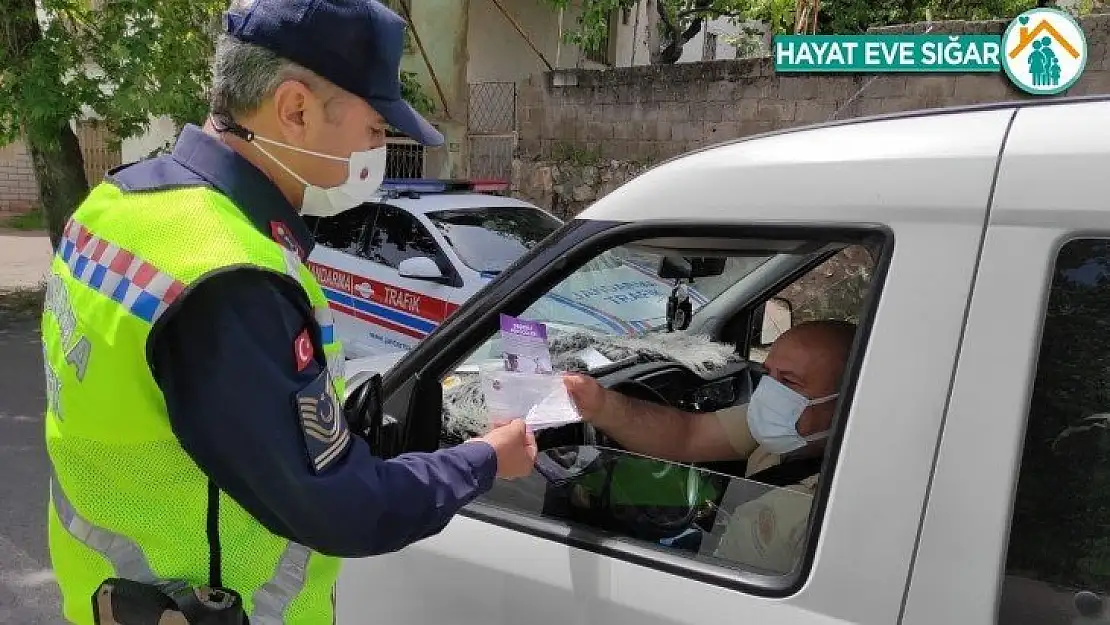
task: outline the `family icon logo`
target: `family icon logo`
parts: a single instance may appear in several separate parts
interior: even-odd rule
[[[1034,95],[1051,95],[1063,92],[1078,80],[1085,68],[1088,52],[1086,39],[1077,21],[1065,12],[1050,8],[1036,8],[1021,14],[1009,25],[1002,38],[1002,47],[1004,51],[1001,62],[1002,68],[1013,83],[1024,91]]]

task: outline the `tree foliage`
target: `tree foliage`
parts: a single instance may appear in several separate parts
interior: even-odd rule
[[[79,146],[69,123],[87,117],[97,118],[118,141],[141,133],[152,117],[167,116],[179,128],[186,123],[200,123],[206,115],[211,56],[227,0],[40,0],[41,13],[36,11],[35,0],[3,0],[0,16],[0,146],[23,137],[35,163],[41,202],[55,246],[63,224],[88,191]],[[435,107],[412,75],[402,75],[403,93],[420,109],[428,113]]]
[[[88,191],[79,146],[69,123],[89,115],[100,120],[111,134],[120,139],[138,134],[153,116],[167,116],[179,124],[203,119],[212,37],[224,6],[223,0],[100,0],[95,7],[87,0],[41,0],[41,17],[33,0],[7,0],[0,16],[0,143],[25,138],[34,162],[42,206],[53,243],[57,245],[63,223]]]
[[[1011,19],[1037,5],[1037,0],[827,0],[821,3],[821,12],[818,19],[818,31],[826,33],[846,33],[865,32],[869,27],[927,21]]]
[[[16,49],[9,40],[0,53],[0,140],[13,140],[21,130],[34,139],[48,139],[58,119],[71,120],[88,113],[102,120],[109,131],[119,138],[138,134],[152,116],[168,116],[178,124],[202,120],[206,109],[206,88],[214,33],[225,4],[222,0],[108,0],[97,3],[95,10],[87,0],[42,0],[43,18],[40,38]],[[24,5],[20,15],[10,19],[27,21],[34,4],[20,0],[8,0]]]
[[[1037,0],[821,0],[818,22],[818,34],[846,34],[863,32],[872,27],[925,21],[1009,19],[1038,5]],[[681,55],[681,46],[699,33],[708,21],[723,17],[737,23],[752,20],[767,24],[772,34],[793,32],[796,0],[658,0],[656,4],[659,15],[660,47],[658,60],[662,63],[675,63]],[[569,9],[573,7],[580,10],[576,26],[566,33],[566,41],[584,48],[594,48],[606,38],[608,18],[615,11],[634,8],[639,0],[573,0],[546,0],[554,8]],[[1081,0],[1075,11],[1087,12],[1096,0]]]

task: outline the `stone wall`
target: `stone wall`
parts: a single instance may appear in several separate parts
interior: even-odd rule
[[[603,70],[568,70],[538,75],[522,83],[518,98],[519,140],[513,172],[514,193],[567,217],[642,171],[649,164],[709,144],[768,131],[829,120],[910,110],[1033,98],[1016,88],[1004,74],[978,75],[835,75],[779,76],[774,73],[771,57]],[[1090,51],[1084,75],[1065,95],[1110,93],[1110,13],[1081,19]],[[931,24],[933,34],[1002,33],[1009,21],[949,22]],[[877,29],[875,33],[926,32],[924,23]]]

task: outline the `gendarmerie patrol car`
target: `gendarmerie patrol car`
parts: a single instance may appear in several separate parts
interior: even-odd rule
[[[384,199],[328,218],[306,218],[317,243],[308,263],[322,286],[335,315],[337,331],[348,357],[364,357],[408,351],[461,305],[527,251],[561,227],[564,222],[530,203],[492,193],[505,190],[507,184],[419,179],[387,179],[383,184]],[[688,300],[688,313],[708,301],[695,287],[658,278],[654,267],[634,257],[609,255],[597,258],[591,271],[544,297],[551,318],[632,336],[666,322],[658,304],[674,297],[680,307]]]
[[[463,363],[497,338],[499,313],[545,321],[525,312],[556,285],[583,274],[594,259],[620,250],[701,257],[763,259],[697,311],[684,335],[700,334],[736,352],[738,362],[698,375],[678,357],[622,362],[589,373],[605,386],[699,413],[746,402],[761,372],[752,365],[762,305],[778,295],[794,299],[793,321],[829,317],[858,322],[815,492],[809,496],[745,479],[741,468],[659,462],[657,473],[711,477],[669,487],[668,506],[631,504],[595,487],[623,464],[619,448],[600,449],[572,425],[537,433],[540,452],[549,461],[566,460],[566,473],[501,483],[466,507],[442,532],[391,555],[348,561],[338,584],[337,613],[340,624],[373,623],[695,625],[722,623],[793,625],[1059,625],[1106,623],[1110,569],[1110,283],[1110,95],[1087,98],[1043,98],[949,110],[931,110],[796,129],[711,146],[658,165],[595,203],[552,239],[534,248],[383,374],[380,403],[367,401],[364,413],[381,426],[387,417],[403,424],[395,450],[425,450],[455,443],[441,438],[456,392],[445,385]],[[829,258],[840,253],[859,259],[867,271],[838,273]],[[553,499],[568,483],[588,489],[580,500]],[[350,379],[364,374],[353,360],[347,366]]]

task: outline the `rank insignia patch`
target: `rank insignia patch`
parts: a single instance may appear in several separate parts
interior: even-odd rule
[[[323,472],[345,453],[351,441],[350,431],[347,426],[346,420],[335,397],[328,371],[324,369],[310,384],[296,394],[295,400],[309,461],[317,474]]]

